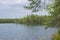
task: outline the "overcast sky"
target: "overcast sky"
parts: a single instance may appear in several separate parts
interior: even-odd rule
[[[23,17],[27,15],[31,14],[31,11],[29,11],[23,8],[23,6],[27,5],[28,3],[28,1],[26,0],[0,0],[0,18],[16,18]],[[42,13],[39,12],[34,14],[43,15],[47,14],[47,12],[45,11],[41,12]]]

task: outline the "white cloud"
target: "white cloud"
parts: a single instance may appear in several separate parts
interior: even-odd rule
[[[4,9],[13,8],[19,8],[23,6],[27,3],[27,0],[0,0],[0,9]]]
[[[26,15],[27,15],[28,11],[23,8],[24,4],[25,6],[27,2],[27,0],[0,0],[0,18],[7,18],[18,17],[22,17]]]
[[[0,0],[0,4],[17,4],[26,3],[27,0]]]

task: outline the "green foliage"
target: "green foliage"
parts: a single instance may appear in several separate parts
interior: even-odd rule
[[[25,17],[20,19],[19,22],[20,23],[32,25],[47,25],[50,18],[48,17],[50,16],[42,16],[36,15],[30,14],[32,15],[29,15]]]
[[[15,19],[0,19],[0,23],[14,23],[15,21]]]
[[[41,0],[27,0],[30,2],[29,5],[24,7],[24,8],[29,9],[33,10],[32,11],[32,12],[36,12],[40,10],[41,6]]]
[[[53,0],[53,1],[48,8],[49,10],[50,15],[51,14],[52,19],[50,23],[48,24],[50,25],[58,27],[60,27],[60,0]]]
[[[22,24],[35,25],[47,25],[48,23],[49,20],[50,22],[50,16],[42,16],[36,15],[30,14],[32,15],[27,15],[27,16],[23,18],[13,19],[0,19],[0,23],[18,23]]]
[[[47,5],[46,9],[50,12],[48,13],[51,14],[51,21],[49,22],[49,26],[55,26],[59,27],[60,25],[59,26],[60,22],[60,0],[49,0],[51,3]],[[30,9],[34,12],[38,12],[36,11],[40,10],[41,6],[41,0],[27,0],[30,2],[29,6],[25,6],[25,8]],[[45,0],[45,1],[46,1],[47,0]]]
[[[60,40],[60,36],[57,37],[52,39],[53,40]]]
[[[59,27],[58,32],[59,33],[53,34],[52,39],[53,40],[60,40],[60,29]]]

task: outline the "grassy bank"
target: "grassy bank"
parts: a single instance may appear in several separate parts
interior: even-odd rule
[[[52,35],[52,40],[60,40],[60,28],[58,28],[58,32]]]

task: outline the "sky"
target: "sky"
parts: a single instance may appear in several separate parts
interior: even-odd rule
[[[24,6],[27,5],[28,5],[28,0],[0,0],[0,18],[20,18],[25,16],[31,14],[31,11],[24,9]],[[42,11],[44,12],[37,12],[32,14],[44,15],[47,15],[47,11]]]

